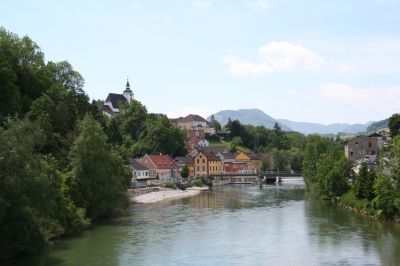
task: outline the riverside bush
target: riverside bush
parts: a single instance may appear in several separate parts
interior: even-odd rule
[[[167,182],[165,185],[166,188],[177,189],[177,186],[175,182]]]

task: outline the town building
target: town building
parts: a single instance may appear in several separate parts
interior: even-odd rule
[[[197,147],[200,148],[208,147],[209,146],[209,142],[205,137],[205,132],[201,130],[187,130],[187,139],[186,141],[187,147],[190,151],[191,150]]]
[[[177,119],[172,119],[171,122],[177,127],[187,131],[191,130],[195,130],[204,131],[204,132],[212,135],[215,134],[215,128],[211,127],[208,121],[199,115],[191,114],[185,117],[181,117]]]
[[[378,160],[378,152],[379,150],[378,139],[374,137],[362,136],[357,136],[357,137],[350,139],[345,142],[345,156],[350,159],[356,161],[364,161],[370,164],[377,164]]]
[[[139,163],[143,165],[149,169],[149,177],[155,177],[160,183],[164,183],[173,181],[180,182],[181,180],[180,173],[179,169],[169,155],[151,155],[147,154],[138,160]]]
[[[180,128],[186,132],[186,145],[189,150],[200,147],[201,148],[209,146],[209,142],[206,138],[206,134],[215,135],[215,128],[211,127],[208,121],[198,115],[191,114],[187,116],[174,119],[170,119],[171,123],[176,127]]]
[[[134,99],[134,95],[131,89],[130,90],[130,85],[129,80],[127,80],[126,87],[122,94],[113,93],[109,93],[103,105],[100,109],[105,116],[111,117],[120,113],[121,111],[120,109],[122,105],[129,104]]]
[[[251,172],[257,172],[260,170],[261,166],[261,160],[259,155],[253,153],[247,154],[243,152],[238,152],[235,157],[236,161],[239,162],[246,163],[247,165],[247,170],[249,170]]]
[[[145,166],[141,164],[136,160],[131,160],[129,164],[129,168],[132,174],[131,185],[133,187],[143,187],[147,186],[156,185],[157,181],[156,177],[151,177],[149,173],[149,169]]]
[[[193,158],[192,166],[191,166],[193,170],[193,176],[197,177],[204,176],[210,176],[216,174],[222,174],[223,172],[223,165],[218,157],[214,154],[210,152],[200,151],[197,155],[197,156]]]

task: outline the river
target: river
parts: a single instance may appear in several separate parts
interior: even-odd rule
[[[260,187],[248,185],[232,185],[215,188],[196,197],[153,204],[133,206],[130,216],[117,219],[101,224],[77,237],[60,241],[43,256],[9,262],[5,265],[163,265],[167,266],[190,265],[246,265],[400,265],[400,226],[388,223],[372,221],[359,215],[337,207],[328,203],[306,197],[302,180],[286,180],[282,185]]]

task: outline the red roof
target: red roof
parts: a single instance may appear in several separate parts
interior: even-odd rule
[[[150,159],[151,159],[158,169],[175,169],[176,167],[172,159],[169,155],[149,155]]]

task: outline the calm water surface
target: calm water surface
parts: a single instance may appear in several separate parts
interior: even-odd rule
[[[395,225],[373,221],[323,202],[306,198],[301,180],[288,180],[279,186],[266,186],[261,189],[256,186],[242,185],[219,187],[193,198],[147,205],[137,205],[132,208],[132,215],[102,224],[78,237],[58,242],[54,248],[42,257],[13,261],[10,265],[176,265],[356,265],[400,265],[400,227]]]

